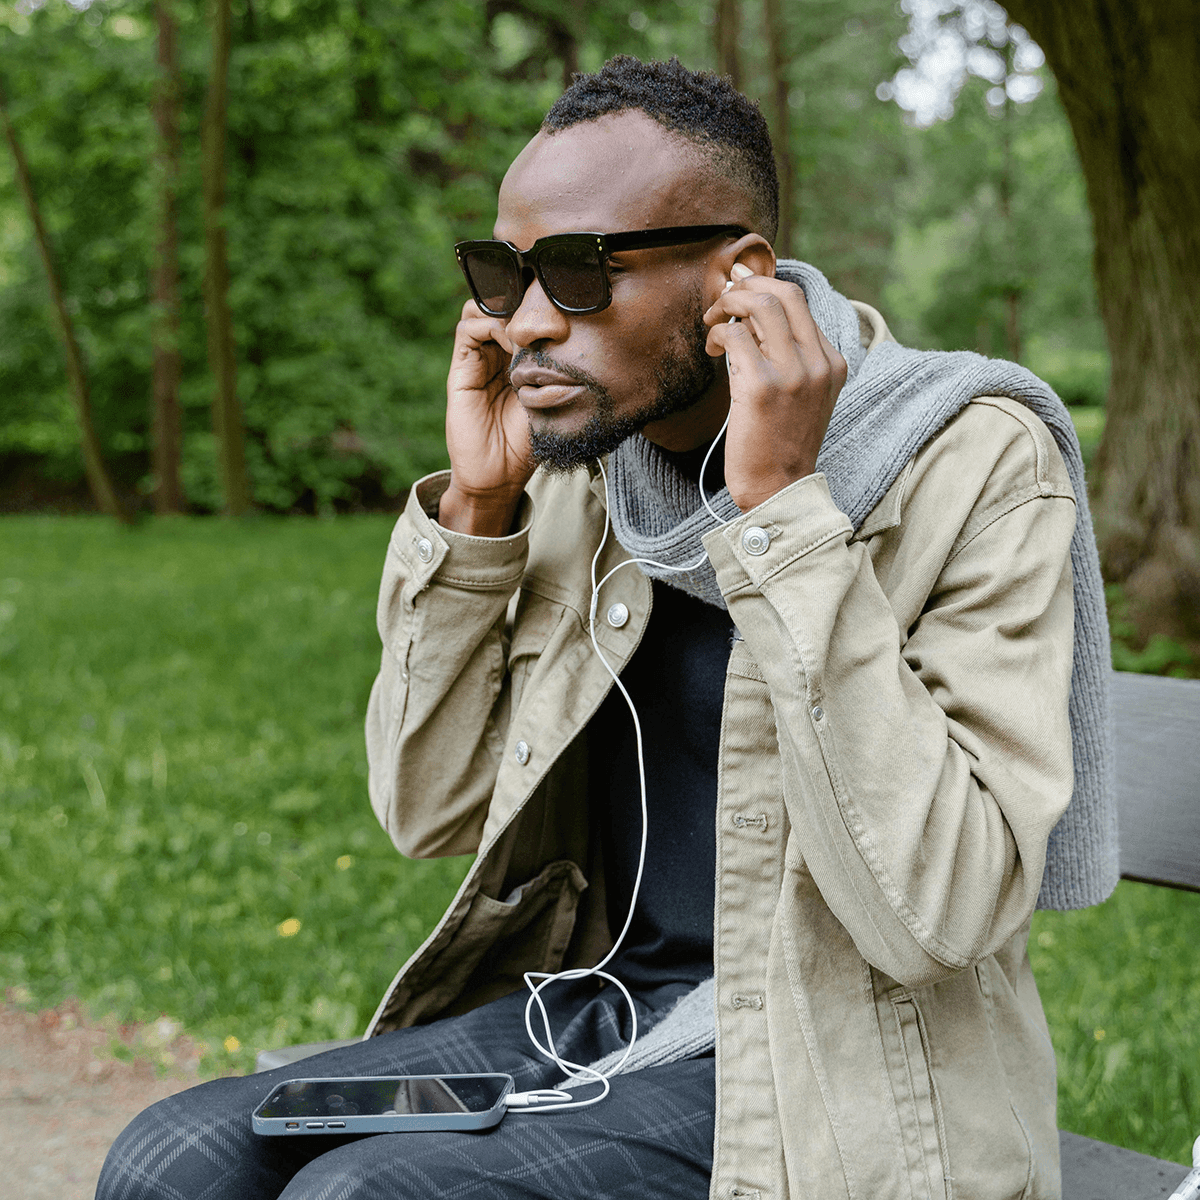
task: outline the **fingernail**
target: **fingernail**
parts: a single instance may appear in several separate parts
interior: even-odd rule
[[[733,278],[737,280],[742,280],[748,278],[753,275],[753,271],[742,263],[736,262],[732,267],[730,272]]]

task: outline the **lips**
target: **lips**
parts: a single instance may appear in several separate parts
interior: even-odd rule
[[[559,386],[568,387],[578,386],[578,381],[564,374],[527,362],[515,368],[511,373],[511,381],[514,387],[519,389],[527,387],[535,388]]]
[[[552,408],[564,404],[584,389],[584,385],[569,376],[528,362],[519,366],[512,371],[510,376],[512,384],[517,390],[520,401],[526,408]]]

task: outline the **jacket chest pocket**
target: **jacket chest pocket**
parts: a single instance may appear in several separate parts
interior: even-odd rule
[[[947,1185],[949,1170],[944,1157],[945,1131],[941,1108],[931,1073],[925,1028],[916,1000],[906,988],[895,988],[878,997],[876,1003],[885,1060],[898,1119],[913,1200],[949,1200]]]

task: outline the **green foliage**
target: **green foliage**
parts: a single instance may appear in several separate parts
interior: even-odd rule
[[[1156,633],[1147,638],[1140,634],[1137,626],[1130,616],[1128,600],[1121,584],[1107,584],[1105,588],[1112,642],[1112,662],[1116,670],[1145,674],[1164,675],[1181,678],[1200,678],[1200,663],[1192,650],[1182,643],[1161,633]]]
[[[58,2],[29,17],[0,24],[0,57],[12,118],[20,134],[60,265],[67,301],[91,370],[97,419],[106,432],[106,449],[117,458],[142,448],[144,417],[130,425],[123,395],[129,380],[148,372],[150,353],[145,262],[151,231],[146,212],[146,155],[150,126],[148,102],[152,63],[127,36],[104,35],[87,14]],[[44,457],[49,472],[72,475],[81,471],[61,347],[54,332],[45,281],[5,149],[0,161],[0,222],[7,231],[0,277],[0,374],[0,454],[25,451]]]
[[[1073,405],[1069,410],[1078,436],[1085,467],[1089,467],[1099,446],[1105,426],[1105,409],[1101,407]]]
[[[711,0],[631,0],[567,8],[542,0],[497,4],[466,0],[242,0],[236,7],[229,108],[229,247],[239,374],[256,502],[275,510],[383,507],[419,475],[443,465],[442,400],[451,329],[465,295],[450,248],[454,239],[488,231],[503,170],[559,91],[572,63],[591,71],[617,51],[712,64]],[[1066,123],[1052,93],[1014,111],[1008,124],[991,119],[973,85],[963,93],[955,120],[926,131],[904,128],[898,109],[875,98],[875,87],[903,61],[895,46],[904,24],[889,0],[822,0],[782,7],[798,210],[794,253],[818,264],[848,294],[880,305],[900,337],[921,344],[1004,350],[1005,290],[1018,288],[1024,358],[1072,403],[1103,404],[1108,368],[1090,281],[1090,235],[1082,184]],[[155,37],[150,0],[97,0],[83,12],[64,0],[0,9],[0,50],[14,118],[25,142],[89,363],[101,438],[126,488],[147,487],[151,315],[147,283],[153,239]],[[42,476],[71,480],[81,476],[71,407],[42,277],[6,157],[0,159],[0,463],[34,462]],[[199,130],[210,50],[202,0],[175,0],[184,87],[180,231],[183,274],[184,480],[193,507],[219,506],[200,287]],[[767,95],[760,7],[742,4],[742,59],[750,95]],[[1011,219],[1000,221],[998,183],[1006,131],[1010,135]]]
[[[893,73],[900,59],[895,43],[903,28],[891,0],[867,0],[852,5],[835,0],[783,6],[785,54],[797,201],[794,255],[819,266],[837,288],[856,298],[878,306],[893,265],[898,191],[908,169],[906,141],[898,110],[875,99],[875,87]],[[748,93],[766,99],[769,85],[762,53],[761,6],[742,4],[742,51]]]
[[[450,335],[465,295],[451,243],[490,229],[502,173],[563,85],[565,47],[574,46],[584,67],[595,67],[617,49],[652,55],[698,40],[675,29],[701,29],[691,0],[562,13],[556,5],[530,2],[489,20],[483,4],[465,0],[277,0],[243,5],[236,12],[230,88],[228,230],[234,319],[254,497],[265,508],[319,511],[385,503],[420,475],[444,465],[443,396]],[[83,14],[63,0],[48,0],[44,7],[0,26],[0,47],[15,121],[25,141],[90,366],[100,437],[127,484],[146,486],[151,321],[147,293],[152,243],[154,33],[147,0],[98,0]],[[41,275],[5,158],[0,165],[0,325],[17,333],[0,343],[0,455],[37,455],[51,474],[79,475],[70,405]],[[218,499],[200,287],[203,257],[199,204],[199,126],[206,84],[208,33],[200,0],[177,3],[184,82],[180,231],[183,272],[184,480],[194,506],[215,509]]]
[[[1008,106],[998,115],[983,102],[984,81],[974,80],[963,90],[954,119],[926,130],[908,130],[911,170],[902,194],[903,219],[892,281],[886,293],[889,313],[900,340],[947,349],[970,348],[989,355],[1012,357],[1008,334],[1010,295],[1015,298],[1022,361],[1048,381],[1068,404],[1103,405],[1108,387],[1108,358],[1091,275],[1091,228],[1083,182],[1069,126],[1057,101],[1052,79],[1047,78],[1047,93],[1028,104]]]

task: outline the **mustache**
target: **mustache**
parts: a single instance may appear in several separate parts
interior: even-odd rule
[[[525,363],[531,361],[538,367],[556,372],[601,395],[607,395],[607,391],[597,379],[585,371],[557,360],[541,351],[522,347],[514,355],[507,369],[510,384],[512,372]]]

